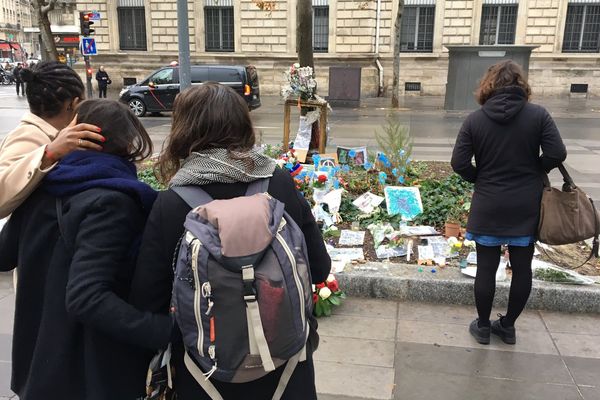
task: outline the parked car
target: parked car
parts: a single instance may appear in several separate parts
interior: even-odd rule
[[[175,65],[161,68],[155,71],[140,83],[122,89],[120,95],[120,101],[128,105],[134,114],[139,117],[143,116],[148,112],[155,112],[172,111],[175,98],[180,91],[179,78],[179,67]],[[260,92],[258,75],[254,66],[248,66],[191,65],[191,79],[193,85],[199,84],[210,81],[218,82],[231,87],[245,99],[250,110],[260,107]]]

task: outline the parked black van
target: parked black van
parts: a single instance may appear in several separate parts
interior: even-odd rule
[[[172,111],[175,98],[180,90],[178,65],[159,68],[140,83],[122,89],[120,96],[120,101],[128,105],[134,114],[140,118],[148,112],[155,112]],[[248,66],[191,65],[191,78],[192,84],[199,84],[210,81],[217,82],[231,87],[245,99],[250,110],[260,107],[260,92],[258,76],[255,66]]]

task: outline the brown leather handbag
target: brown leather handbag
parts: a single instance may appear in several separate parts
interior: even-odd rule
[[[598,238],[600,234],[600,217],[591,198],[582,190],[576,186],[563,164],[558,167],[562,175],[564,182],[561,190],[551,187],[547,174],[543,174],[544,180],[544,189],[542,197],[540,219],[538,230],[538,240],[543,243],[551,245],[560,245],[576,243],[593,237],[592,255],[598,258]]]

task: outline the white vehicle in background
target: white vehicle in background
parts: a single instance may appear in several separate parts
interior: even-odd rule
[[[28,66],[32,66],[40,62],[40,60],[36,58],[31,58],[27,60],[26,63]]]

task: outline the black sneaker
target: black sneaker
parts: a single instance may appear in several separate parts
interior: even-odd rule
[[[470,325],[469,330],[470,334],[475,338],[478,343],[482,344],[486,344],[486,345],[490,343],[490,327],[479,327],[478,324],[479,319],[475,319]]]
[[[512,345],[516,344],[516,331],[514,327],[504,327],[501,322],[505,317],[500,314],[498,314],[499,319],[492,322],[491,326],[491,330],[495,335],[499,336],[504,343]]]

